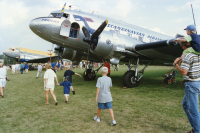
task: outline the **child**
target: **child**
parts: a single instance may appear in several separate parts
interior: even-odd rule
[[[63,81],[64,81],[66,76],[69,76],[69,80],[72,84],[72,75],[75,75],[73,74],[80,76],[81,78],[81,75],[70,70],[70,66],[68,65],[67,64],[66,69],[67,69],[64,74]]]
[[[200,35],[199,37],[196,33],[196,27],[193,25],[188,25],[185,30],[186,30],[188,36],[185,37],[180,39],[180,38],[173,40],[176,42],[180,41],[181,43],[184,42],[189,42],[191,43],[191,47],[190,47],[183,51],[183,53],[180,59],[182,58],[184,54],[189,53],[193,53],[199,55],[200,55]]]
[[[66,101],[64,101],[68,104],[69,103],[68,98],[69,100],[70,87],[72,89],[73,95],[75,95],[75,91],[74,91],[70,81],[69,80],[69,76],[66,76],[65,79],[66,80],[61,83],[56,85],[60,86],[58,85],[63,86],[64,94],[64,95],[66,99]]]
[[[102,77],[98,78],[96,86],[97,88],[95,102],[99,101],[98,102],[97,116],[94,117],[94,119],[96,122],[100,122],[100,116],[101,110],[106,109],[108,109],[111,116],[112,122],[111,120],[111,125],[114,126],[116,125],[116,121],[114,120],[114,116],[113,109],[111,101],[112,101],[112,97],[110,91],[110,87],[112,87],[112,81],[110,77],[106,76],[108,73],[108,69],[107,67],[103,67],[101,71]]]

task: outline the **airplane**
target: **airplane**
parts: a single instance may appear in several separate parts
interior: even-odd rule
[[[11,48],[8,50],[3,51],[3,54],[11,58],[13,58],[20,62],[24,62],[37,63],[45,63],[49,61],[50,59],[50,54],[49,52],[45,52],[36,50],[30,49],[19,47],[14,47],[16,48]],[[60,58],[59,57],[58,54],[52,53],[51,58],[51,60],[56,61]]]
[[[179,43],[173,42],[174,38],[183,37],[182,35],[178,34],[174,37],[172,37],[159,33],[137,26],[129,24],[125,22],[102,16],[98,14],[89,13],[78,10],[73,10],[70,5],[68,9],[64,9],[51,12],[48,17],[42,17],[36,18],[31,21],[29,25],[30,29],[37,35],[43,39],[57,45],[57,48],[55,48],[62,56],[62,57],[78,63],[84,58],[90,61],[99,62],[103,59],[109,59],[111,64],[128,63],[128,68],[127,72],[123,76],[123,82],[124,86],[130,88],[139,86],[139,83],[142,77],[143,77],[144,71],[148,66],[151,62],[151,65],[171,65],[175,58],[181,55],[183,50]],[[84,80],[88,81],[90,80],[94,80],[99,69],[94,71],[91,69],[86,69],[83,76]],[[138,70],[139,63],[146,64],[146,65],[142,70]],[[129,65],[134,64],[135,66]],[[131,70],[133,68],[136,70]]]

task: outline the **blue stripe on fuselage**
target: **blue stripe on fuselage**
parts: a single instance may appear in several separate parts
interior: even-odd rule
[[[77,22],[78,21],[80,21],[84,22],[86,28],[90,34],[92,34],[96,31],[94,29],[90,28],[90,27],[86,21],[83,17],[77,15],[73,15],[75,19]],[[77,20],[76,19],[80,19],[78,20]]]

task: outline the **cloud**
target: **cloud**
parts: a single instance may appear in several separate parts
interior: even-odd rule
[[[0,1],[0,7],[1,11],[6,11],[2,13],[1,14],[1,18],[2,18],[4,19],[0,19],[0,27],[13,27],[19,24],[19,23],[24,21],[28,16],[28,10],[25,6],[24,7],[22,2],[18,2],[14,4],[8,3],[6,2],[8,1],[2,0],[4,1]]]
[[[176,20],[172,20],[171,22],[176,23],[184,23],[189,20],[191,20],[187,17],[183,18],[177,18]]]
[[[191,9],[191,3],[194,10],[194,8],[200,8],[200,1],[199,0],[196,0],[192,1],[190,3],[190,1],[182,5],[180,4],[179,6],[175,5],[169,6],[166,7],[167,11],[172,12],[179,12],[187,9]]]
[[[154,28],[150,29],[150,30],[164,34],[166,33],[162,32],[159,28]]]
[[[131,0],[126,0],[124,1],[116,1],[118,2],[110,1],[96,1],[91,3],[91,2],[92,1],[84,3],[87,5],[84,7],[90,7],[90,8],[85,10],[88,12],[92,12],[91,13],[94,11],[98,11],[100,15],[105,16],[112,17],[112,18],[120,20],[123,19],[127,18],[129,15],[130,14],[134,15],[132,14],[136,12],[132,12],[135,11],[138,9],[139,4],[135,2],[134,4]],[[102,9],[106,9],[107,10],[102,10]]]

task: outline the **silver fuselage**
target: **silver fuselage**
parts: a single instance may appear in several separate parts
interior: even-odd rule
[[[165,47],[152,49],[148,49],[139,51],[130,51],[125,48],[130,47],[134,47],[135,45],[152,42],[172,39],[175,37],[172,37],[146,29],[123,22],[95,14],[87,13],[79,11],[69,10],[65,10],[65,12],[68,16],[67,18],[63,17],[44,17],[33,19],[30,23],[30,29],[36,34],[43,39],[57,45],[68,49],[64,50],[63,57],[64,58],[76,61],[80,61],[82,59],[86,59],[88,51],[88,44],[83,41],[84,35],[81,29],[82,26],[86,27],[91,35],[102,23],[102,22],[108,19],[108,24],[104,30],[99,37],[97,46],[93,49],[90,50],[90,59],[97,62],[102,60],[100,59],[110,59],[111,63],[118,64],[120,60],[123,61],[127,61],[131,58],[134,59],[139,57],[141,62],[144,61],[153,60],[153,64],[171,63],[176,57],[181,55],[182,50],[180,46],[172,47]],[[70,50],[66,50],[69,49],[72,51],[72,57],[68,58],[69,54],[65,53]],[[51,14],[59,13],[58,14],[62,11],[55,11]],[[75,28],[72,26],[75,25]],[[81,56],[80,58],[77,56]]]

